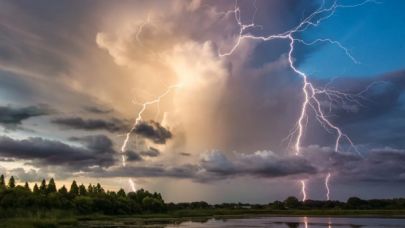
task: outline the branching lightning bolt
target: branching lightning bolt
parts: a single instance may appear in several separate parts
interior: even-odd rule
[[[154,104],[156,103],[158,107],[158,111],[156,117],[157,118],[160,113],[160,109],[159,108],[161,99],[167,95],[173,88],[182,86],[181,85],[181,83],[179,84],[169,86],[165,93],[159,96],[154,100],[143,103],[139,103],[136,98],[136,94],[134,92],[134,99],[133,103],[137,105],[141,105],[142,107],[140,112],[139,112],[134,124],[129,132],[127,132],[125,139],[121,148],[122,158],[122,162],[123,166],[126,166],[124,153],[125,153],[130,136],[131,133],[135,128],[142,120],[142,115],[148,105]],[[136,191],[134,182],[133,182],[131,178],[129,178],[129,182],[132,190]]]
[[[161,99],[167,95],[173,88],[177,88],[181,86],[181,83],[174,85],[168,86],[162,81],[160,77],[159,78],[160,82],[167,88],[166,92],[159,96],[153,95],[147,92],[137,88],[132,90],[133,96],[134,94],[133,104],[142,106],[142,107],[134,123],[129,131],[125,135],[125,139],[123,143],[121,148],[122,158],[122,164],[125,168],[126,165],[125,158],[125,153],[129,140],[131,133],[142,120],[142,114],[146,109],[148,105],[157,104],[157,113],[155,119],[156,121],[160,113],[160,103]],[[136,39],[141,47],[145,49],[153,55],[160,63],[164,64],[153,51],[144,46],[140,40],[139,41],[139,36],[141,32],[143,27],[150,21],[149,20],[141,25],[139,31],[136,35],[134,39]],[[136,90],[147,94],[155,98],[154,100],[143,103],[138,102],[137,97]],[[130,177],[128,180],[132,191],[136,191],[135,183]]]
[[[353,5],[339,5],[336,0],[333,3],[330,7],[326,8],[324,0],[319,8],[307,17],[303,19],[299,25],[283,33],[267,36],[257,36],[245,33],[246,29],[254,27],[262,27],[254,24],[257,9],[255,0],[254,5],[256,9],[250,24],[243,24],[241,21],[241,11],[236,0],[235,9],[227,12],[216,12],[212,7],[208,6],[214,14],[223,17],[234,14],[236,21],[240,28],[236,43],[228,52],[222,53],[219,49],[219,56],[223,57],[231,55],[237,48],[244,39],[250,39],[268,41],[275,39],[286,39],[290,41],[290,48],[288,54],[288,59],[291,69],[303,78],[303,85],[302,90],[304,95],[304,99],[299,117],[294,127],[290,132],[286,139],[289,139],[288,147],[291,146],[293,138],[295,138],[295,142],[293,147],[296,155],[300,155],[301,144],[304,131],[308,122],[308,117],[307,110],[309,107],[314,111],[316,119],[327,132],[337,134],[334,148],[336,152],[339,150],[339,144],[342,139],[346,139],[350,146],[349,150],[353,148],[356,152],[360,154],[357,148],[349,137],[340,130],[340,128],[331,123],[327,118],[322,108],[321,102],[316,98],[321,94],[326,95],[332,104],[333,102],[345,105],[348,102],[360,105],[360,99],[367,99],[362,96],[370,87],[379,82],[373,83],[363,91],[357,94],[347,94],[339,91],[331,90],[326,87],[322,89],[315,88],[308,80],[308,76],[303,72],[299,70],[294,66],[294,62],[292,57],[295,41],[309,46],[319,42],[327,42],[335,45],[344,51],[347,56],[356,64],[361,64],[350,53],[349,49],[343,46],[340,42],[329,39],[319,39],[309,42],[300,39],[294,38],[294,34],[304,31],[311,26],[318,26],[322,21],[331,17],[338,8],[351,8],[358,7],[371,2],[380,4],[374,0],[366,0],[361,3]],[[305,185],[305,181],[301,181],[302,186],[303,202],[307,197]],[[329,174],[325,181],[327,189],[327,197],[329,201],[329,189],[328,182],[331,175]]]

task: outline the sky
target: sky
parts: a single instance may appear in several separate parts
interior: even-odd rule
[[[405,73],[404,20],[405,2],[392,0],[378,1],[363,1],[245,0],[234,1],[194,0],[109,1],[101,0],[81,1],[77,0],[47,1],[0,0],[0,146],[0,172],[8,177],[12,175],[20,182],[38,183],[43,179],[55,178],[57,187],[69,186],[73,180],[86,185],[100,183],[105,189],[133,191],[129,177],[137,188],[161,193],[166,202],[205,201],[211,203],[233,202],[267,203],[293,196],[300,199],[341,200],[356,196],[366,199],[403,197],[405,182]],[[305,183],[305,196],[301,190]],[[274,39],[260,39],[278,36]],[[309,97],[307,104],[305,91]]]

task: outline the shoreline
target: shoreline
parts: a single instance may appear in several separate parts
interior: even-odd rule
[[[16,218],[0,219],[0,223],[4,225],[5,228],[44,228],[74,228],[91,227],[96,228],[108,226],[112,228],[119,227],[160,227],[173,224],[178,225],[182,223],[192,221],[192,222],[203,223],[213,219],[218,220],[247,219],[259,218],[282,217],[289,218],[293,217],[330,218],[359,218],[382,219],[405,219],[405,212],[388,214],[388,213],[381,214],[377,213],[339,214],[318,214],[302,213],[306,211],[300,211],[300,214],[285,213],[283,214],[274,213],[240,214],[202,215],[184,216],[180,217],[167,214],[156,214],[127,216],[107,216],[103,215],[83,216],[76,216],[68,218],[45,218],[41,219],[35,218]],[[400,211],[391,211],[395,213]]]

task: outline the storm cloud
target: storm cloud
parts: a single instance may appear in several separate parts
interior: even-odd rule
[[[85,106],[84,109],[85,110],[90,113],[99,114],[107,114],[113,112],[113,110],[111,109],[107,109],[103,110],[98,108],[99,107],[91,106]]]
[[[140,154],[135,152],[131,150],[127,150],[126,152],[125,150],[126,160],[127,161],[131,162],[136,161],[141,161],[143,160]]]
[[[150,157],[156,157],[160,155],[160,151],[158,149],[151,147],[149,147],[149,150],[141,151],[140,154],[141,156]]]
[[[156,157],[160,155],[160,153],[158,149],[151,147],[150,146],[149,150],[148,150],[137,152],[131,150],[127,150],[125,153],[126,157],[126,161],[132,162],[133,161],[141,161],[145,160],[141,157]]]
[[[33,117],[36,117],[40,116],[49,115],[56,112],[56,111],[51,109],[46,105],[41,105],[39,106],[18,107],[6,106],[1,106],[0,109],[0,124],[8,129],[15,129],[17,125],[21,125],[23,121]]]
[[[313,146],[303,148],[302,155],[280,156],[273,152],[269,151],[258,151],[252,154],[238,153],[234,151],[234,159],[231,160],[219,151],[207,151],[200,154],[200,159],[199,164],[185,164],[174,166],[163,166],[156,164],[120,167],[116,167],[109,169],[103,169],[93,170],[89,175],[96,177],[106,176],[107,177],[125,177],[130,175],[134,177],[170,177],[182,179],[191,179],[196,182],[210,182],[239,177],[247,176],[265,179],[271,179],[286,178],[292,180],[310,180],[317,181],[322,180],[330,173],[333,177],[334,182],[339,183],[354,183],[363,182],[368,183],[383,182],[400,183],[405,182],[405,169],[402,164],[405,162],[405,151],[388,148],[375,149],[371,150],[363,157],[358,154],[351,154],[334,152],[332,148]],[[141,159],[139,154],[131,152],[128,157],[135,155],[133,160],[137,160]]]
[[[27,160],[27,163],[36,167],[51,166],[64,166],[75,172],[86,170],[91,166],[109,167],[115,164],[116,160],[115,155],[116,152],[112,148],[112,142],[105,136],[99,135],[97,136],[88,136],[76,139],[83,143],[84,147],[78,147],[69,145],[56,140],[50,140],[39,137],[32,137],[27,139],[19,140],[4,136],[0,136],[0,156],[22,160]]]
[[[172,138],[172,133],[161,125],[161,124],[152,120],[148,122],[142,122],[135,126],[135,127],[132,132],[145,138],[148,139],[157,144],[165,144],[167,140]]]
[[[56,118],[50,121],[54,124],[61,126],[62,129],[76,129],[89,131],[100,130],[105,130],[109,132],[114,133],[119,131],[123,129],[123,124],[120,120],[116,119],[112,119],[111,121],[107,121],[102,119],[84,119],[80,117],[70,117],[66,118]]]

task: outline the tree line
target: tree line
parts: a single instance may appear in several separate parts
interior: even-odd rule
[[[6,185],[4,175],[0,176],[0,211],[5,212],[18,209],[23,210],[28,210],[32,212],[56,209],[70,211],[74,211],[82,215],[92,214],[119,215],[147,213],[156,213],[165,211],[165,204],[160,193],[151,193],[142,189],[132,192],[126,193],[122,188],[118,192],[112,191],[105,191],[100,184],[95,185],[89,184],[86,188],[83,184],[79,185],[73,180],[69,190],[64,186],[57,190],[53,177],[47,184],[45,178],[38,187],[36,183],[32,190],[27,182],[22,186],[17,186],[13,175]],[[5,215],[11,213],[0,213]]]
[[[265,210],[377,210],[400,210],[405,209],[405,198],[385,199],[375,199],[365,200],[355,197],[349,198],[346,202],[313,200],[300,201],[295,197],[291,196],[283,201],[277,201],[267,204],[247,204],[237,203],[209,204],[205,201],[186,203],[165,203],[160,193],[152,193],[141,189],[134,192],[126,193],[122,188],[118,191],[105,191],[100,184],[95,185],[89,184],[86,188],[83,184],[79,185],[73,180],[69,190],[64,186],[58,189],[53,178],[47,183],[45,179],[39,185],[35,184],[32,190],[27,182],[22,186],[17,184],[12,175],[6,184],[3,174],[0,178],[0,217],[9,216],[13,214],[17,210],[24,210],[34,214],[41,211],[52,210],[57,210],[73,212],[82,215],[94,214],[117,215],[126,215],[148,213],[165,213],[173,211],[186,210],[211,210],[215,209],[238,210],[244,209]]]
[[[304,201],[299,201],[295,196],[291,196],[282,201],[275,201],[271,203],[265,204],[234,203],[229,203],[215,204],[211,205],[205,202],[177,203],[178,204],[170,203],[166,204],[167,210],[172,211],[189,209],[215,209],[238,210],[242,209],[265,210],[405,210],[405,198],[383,199],[376,199],[364,200],[357,197],[350,197],[345,203],[337,200],[313,200],[309,199]]]

